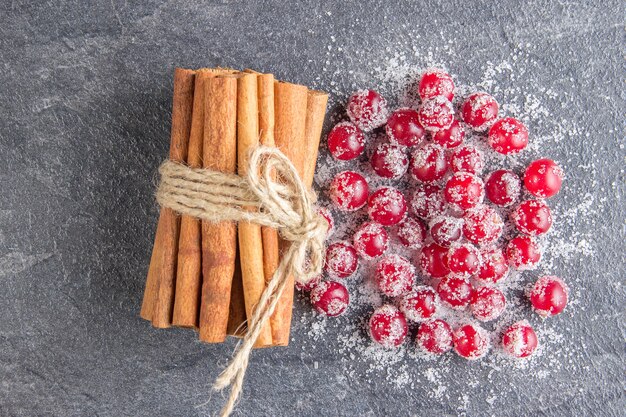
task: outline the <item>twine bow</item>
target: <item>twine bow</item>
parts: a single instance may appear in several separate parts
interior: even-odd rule
[[[157,200],[161,206],[170,208],[182,214],[193,216],[209,222],[236,221],[247,221],[277,229],[281,236],[291,243],[248,321],[248,330],[242,341],[236,348],[230,363],[215,381],[213,388],[218,391],[231,386],[229,398],[222,410],[222,416],[228,416],[232,411],[241,390],[251,351],[264,325],[272,314],[291,274],[303,284],[321,273],[323,265],[324,243],[328,226],[326,220],[318,214],[313,205],[316,196],[307,190],[290,160],[277,149],[259,146],[253,150],[249,157],[247,175],[243,177],[205,169],[195,169],[168,160],[159,167],[161,179],[157,193]],[[250,207],[257,209],[253,212],[245,209]]]

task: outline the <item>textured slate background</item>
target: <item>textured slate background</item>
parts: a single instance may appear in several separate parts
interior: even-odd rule
[[[624,416],[624,248],[624,34],[624,2],[603,1],[465,2],[315,2],[297,5],[279,1],[227,2],[130,2],[98,1],[3,2],[0,6],[0,354],[0,416],[131,416],[210,415],[218,409],[222,397],[213,393],[209,406],[195,407],[206,400],[212,380],[229,356],[234,343],[212,347],[197,343],[194,333],[182,330],[156,331],[137,318],[157,215],[153,195],[156,166],[167,155],[173,67],[213,66],[253,67],[274,72],[278,77],[345,94],[357,86],[374,86],[378,82],[372,68],[398,51],[429,53],[466,81],[478,78],[485,62],[506,60],[519,44],[528,46],[531,60],[514,63],[538,84],[573,98],[568,105],[548,104],[554,117],[577,121],[582,132],[552,145],[551,154],[568,165],[568,202],[587,191],[603,201],[604,209],[563,227],[589,234],[594,255],[559,266],[563,276],[577,277],[579,301],[561,320],[566,363],[554,364],[546,354],[544,366],[555,371],[539,382],[520,373],[493,372],[479,365],[465,366],[444,377],[449,391],[443,400],[427,395],[427,387],[418,384],[398,390],[381,375],[357,378],[342,374],[341,353],[332,349],[335,328],[302,355],[308,325],[296,319],[291,349],[256,351],[238,414],[254,416],[313,415],[590,415]],[[295,318],[309,309],[297,302]],[[415,66],[424,65],[421,57],[410,55]],[[469,376],[485,382],[467,386]],[[493,392],[502,393],[494,402],[486,398]],[[329,52],[335,40],[343,47]],[[457,52],[444,53],[446,44]]]

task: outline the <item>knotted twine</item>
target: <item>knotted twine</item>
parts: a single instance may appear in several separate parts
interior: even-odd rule
[[[161,178],[157,193],[157,201],[163,207],[210,222],[235,221],[246,221],[277,229],[282,238],[291,242],[278,267],[265,289],[248,322],[248,331],[236,348],[230,363],[214,382],[213,389],[220,390],[230,386],[230,395],[221,413],[222,417],[230,415],[240,394],[251,351],[264,325],[273,313],[290,275],[303,284],[320,274],[323,266],[324,243],[328,226],[326,220],[318,214],[314,207],[315,195],[309,192],[298,175],[296,168],[284,154],[275,148],[259,146],[250,153],[246,177],[204,169],[193,168],[168,160],[159,167]]]

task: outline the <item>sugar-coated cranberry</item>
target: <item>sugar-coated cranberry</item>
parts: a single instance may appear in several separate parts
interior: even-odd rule
[[[360,129],[350,122],[341,122],[332,128],[327,137],[329,151],[334,158],[345,161],[353,159],[359,156],[363,151],[365,147],[365,138]]]
[[[367,202],[368,195],[369,191],[367,182],[363,176],[358,173],[351,171],[345,171],[336,175],[331,182],[329,191],[330,197],[337,207],[345,211],[354,211],[364,206]]]
[[[475,175],[464,172],[458,172],[449,178],[445,186],[444,193],[446,201],[454,206],[464,210],[470,209],[478,204],[482,203],[484,196],[484,185],[482,180]]]
[[[387,304],[376,309],[370,318],[369,323],[369,332],[372,339],[379,344],[386,348],[393,348],[402,344],[407,334],[408,330],[406,319],[403,313],[394,306]]]
[[[444,150],[442,147],[434,144],[427,144],[422,147],[413,151],[411,155],[410,168],[410,172],[415,179],[422,182],[434,182],[440,180],[446,172],[448,166]]]
[[[461,106],[461,110],[463,121],[475,130],[484,130],[497,118],[499,107],[497,101],[490,95],[483,92],[471,94]]]
[[[441,215],[445,213],[445,206],[446,206],[443,192],[440,187],[433,185],[423,185],[415,190],[411,199],[411,207],[417,216],[423,219],[429,219]]]
[[[447,100],[452,101],[455,87],[452,77],[442,69],[436,68],[429,69],[424,72],[421,77],[418,89],[419,94],[422,100],[429,99],[438,96],[444,96]]]
[[[390,226],[399,223],[405,216],[407,209],[406,201],[402,193],[393,187],[383,187],[372,193],[368,201],[368,213],[371,219],[385,226]]]
[[[305,292],[311,291],[314,288],[322,281],[322,276],[320,275],[315,277],[314,277],[307,282],[305,283],[301,283],[298,281],[295,282],[295,288],[300,291]]]
[[[465,145],[455,149],[450,156],[449,161],[449,166],[453,172],[467,172],[473,174],[480,174],[484,167],[484,162],[482,154],[477,148],[471,145]]]
[[[440,299],[451,308],[456,309],[464,309],[469,305],[472,295],[473,289],[468,279],[461,275],[450,274],[442,278],[437,287],[437,293]]]
[[[397,232],[398,240],[406,247],[413,249],[420,249],[422,246],[426,237],[426,227],[423,222],[416,218],[407,216],[398,226]]]
[[[518,153],[528,146],[528,130],[522,122],[512,117],[507,117],[497,120],[491,127],[488,134],[488,144],[497,152],[506,155]]]
[[[378,287],[384,294],[390,297],[396,297],[407,293],[411,291],[415,278],[415,267],[405,258],[397,254],[393,254],[383,258],[377,263],[375,276]]]
[[[534,236],[544,234],[551,228],[552,220],[551,210],[544,201],[538,200],[526,200],[518,205],[511,214],[511,219],[516,227],[521,232]]]
[[[541,258],[541,251],[535,240],[528,236],[519,236],[512,239],[508,244],[506,248],[506,255],[509,265],[518,270],[528,270],[535,269]]]
[[[388,248],[389,242],[388,234],[383,226],[375,222],[366,222],[358,228],[353,237],[353,243],[356,250],[359,255],[366,259],[372,259],[385,253]]]
[[[437,311],[438,298],[434,289],[428,286],[418,286],[412,291],[402,297],[399,304],[399,308],[405,315],[408,320],[415,322],[419,322],[431,318]]]
[[[467,324],[460,327],[453,332],[453,342],[456,353],[465,358],[471,360],[475,360],[484,356],[487,352],[490,346],[489,337],[486,331],[480,327],[472,324]]]
[[[449,216],[439,216],[431,220],[430,225],[430,234],[434,242],[441,246],[448,247],[453,243],[459,241],[462,236],[462,232],[463,220],[461,219]]]
[[[435,96],[435,97],[424,100],[418,110],[419,121],[425,130],[432,132],[436,132],[443,129],[449,129],[454,121],[454,110],[450,101],[445,96]]]
[[[311,290],[310,297],[311,302],[318,312],[327,316],[334,317],[342,314],[346,309],[349,304],[349,294],[345,286],[338,282],[334,281],[325,281],[320,283]]]
[[[471,242],[478,245],[483,245],[494,242],[501,236],[503,230],[504,224],[499,214],[492,208],[484,204],[480,204],[464,213],[463,235]]]
[[[417,111],[407,108],[402,108],[393,112],[387,122],[385,129],[390,142],[393,144],[403,146],[414,146],[418,145],[424,140],[425,132],[419,121],[419,116]]]
[[[334,232],[335,226],[334,219],[331,212],[327,208],[323,207],[319,207],[318,210],[318,214],[322,216],[328,223],[328,228],[326,238],[330,237]]]
[[[539,159],[530,163],[526,169],[524,175],[524,184],[527,190],[533,195],[542,198],[548,198],[557,194],[561,187],[564,173],[561,167],[553,161],[549,159]]]
[[[420,267],[423,273],[428,276],[434,278],[440,278],[446,276],[450,271],[447,264],[447,256],[448,248],[439,245],[434,242],[422,247],[420,254]]]
[[[488,175],[485,181],[485,190],[487,198],[493,203],[498,206],[505,207],[509,206],[515,202],[519,195],[521,190],[521,182],[518,176],[514,172],[507,170],[497,170]]]
[[[555,276],[541,276],[535,283],[530,292],[530,300],[534,310],[538,314],[543,317],[553,316],[562,312],[566,306],[568,300],[569,290],[566,284],[559,278]]]
[[[433,133],[432,137],[432,141],[437,144],[445,148],[450,149],[454,148],[460,145],[464,141],[465,132],[460,124],[457,120],[454,120],[449,128],[439,130]]]
[[[506,329],[502,337],[502,346],[504,351],[510,355],[517,358],[524,358],[530,356],[535,350],[538,344],[538,338],[532,326],[525,320],[523,320],[512,325]]]
[[[448,267],[452,273],[461,274],[471,276],[477,273],[481,264],[481,259],[479,251],[476,247],[469,243],[456,243],[450,246],[447,257]]]
[[[490,287],[480,287],[473,292],[470,304],[470,309],[475,318],[484,322],[493,320],[499,317],[504,312],[506,305],[506,300],[504,294],[498,289]]]
[[[422,323],[421,323],[418,329],[416,340],[417,345],[423,350],[432,354],[440,355],[450,350],[453,344],[452,329],[448,323],[440,319],[436,319]]]
[[[399,146],[386,143],[384,143],[377,146],[372,155],[370,161],[372,168],[376,174],[384,178],[395,179],[399,179],[406,173],[409,164],[409,160],[403,148]]]
[[[335,242],[327,247],[325,261],[325,269],[332,277],[339,278],[346,278],[352,275],[358,268],[358,256],[355,248],[350,243],[341,241],[342,242]]]
[[[384,97],[372,90],[360,90],[353,93],[349,99],[346,108],[348,116],[353,123],[363,131],[368,132],[385,124],[388,118],[389,114],[387,103]]]
[[[476,278],[479,280],[492,283],[496,283],[504,278],[509,273],[509,266],[502,250],[494,247],[495,248],[488,248],[481,250],[481,255],[482,263]]]

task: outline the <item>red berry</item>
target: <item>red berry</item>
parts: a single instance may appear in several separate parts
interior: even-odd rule
[[[322,278],[322,275],[311,278],[307,283],[301,283],[298,281],[295,282],[295,288],[300,291],[306,292],[310,291],[314,288],[321,282]]]
[[[451,308],[456,309],[464,309],[469,305],[473,290],[469,280],[463,276],[450,274],[442,278],[437,287],[437,293],[440,299]]]
[[[467,324],[454,331],[453,338],[454,348],[457,354],[469,360],[475,360],[480,358],[485,355],[489,348],[489,336],[485,330],[478,326],[470,324]]]
[[[451,76],[441,69],[435,68],[427,70],[422,74],[419,85],[419,94],[422,100],[428,99],[437,96],[444,96],[447,100],[452,101],[455,87]]]
[[[415,268],[407,259],[397,254],[393,254],[385,257],[379,261],[376,267],[376,281],[381,292],[390,297],[396,297],[407,293],[411,291],[415,278]]]
[[[331,211],[324,207],[319,207],[318,210],[318,214],[322,216],[328,223],[328,228],[326,238],[330,237],[333,233],[335,228],[335,225],[333,217]]]
[[[407,319],[414,322],[419,322],[432,317],[436,313],[437,309],[438,299],[435,291],[430,286],[418,286],[411,292],[405,295],[400,301],[399,306],[400,310],[404,313]]]
[[[371,338],[376,342],[386,348],[393,348],[402,344],[407,334],[408,330],[406,319],[403,313],[398,310],[395,306],[387,304],[376,309],[370,318],[369,323],[369,330]]]
[[[349,303],[349,294],[345,286],[338,282],[334,281],[325,281],[320,283],[311,290],[310,297],[311,302],[319,313],[332,317],[341,315],[346,309]]]
[[[363,151],[365,147],[365,139],[363,134],[360,129],[350,122],[343,122],[334,126],[329,133],[327,137],[329,151],[334,158],[345,161],[353,159],[359,156]]]
[[[497,170],[488,175],[485,182],[485,189],[486,195],[491,202],[498,206],[505,207],[513,204],[520,194],[521,186],[521,182],[518,176],[514,172],[506,170]]]
[[[426,237],[426,228],[420,220],[413,217],[406,217],[405,220],[398,225],[397,234],[399,241],[405,246],[411,249],[420,249],[422,246]]]
[[[448,323],[440,319],[436,319],[423,323],[421,323],[418,329],[416,340],[419,347],[425,351],[434,354],[442,354],[448,351],[452,348],[453,339],[452,334],[452,330]]]
[[[335,176],[330,185],[329,195],[331,199],[337,207],[345,211],[354,211],[364,206],[367,201],[369,191],[367,182],[364,177],[357,173],[352,171],[344,171]]]
[[[436,132],[443,129],[449,129],[454,121],[454,110],[450,101],[445,96],[435,96],[435,97],[424,100],[418,110],[419,120],[424,129],[430,132]]]
[[[454,217],[446,216],[440,216],[433,219],[430,223],[430,233],[432,238],[438,245],[448,247],[453,243],[461,239],[462,233],[463,220]]]
[[[385,226],[390,226],[399,223],[405,216],[407,209],[406,201],[402,193],[393,187],[383,187],[372,193],[368,201],[368,213],[371,219]]]
[[[475,130],[484,130],[497,118],[499,107],[495,99],[490,95],[480,91],[469,96],[461,106],[461,110],[463,121]]]
[[[368,132],[385,124],[389,114],[386,100],[376,92],[372,90],[360,90],[353,93],[349,99],[346,108],[347,114],[352,122],[363,131]]]
[[[462,143],[464,139],[465,133],[459,122],[456,120],[454,120],[451,125],[448,129],[443,129],[439,130],[432,135],[432,141],[437,144],[441,146],[449,149],[454,148],[458,146]]]
[[[424,140],[425,132],[419,121],[419,117],[417,111],[407,108],[401,108],[392,113],[387,122],[386,128],[385,129],[390,142],[393,144],[403,146],[415,146],[420,144]]]
[[[482,263],[476,278],[482,281],[496,283],[502,279],[508,274],[509,268],[507,261],[502,250],[498,248],[488,248],[481,251],[481,255]]]
[[[453,172],[467,172],[473,174],[480,174],[484,167],[484,163],[482,153],[475,147],[471,145],[465,145],[455,149],[452,153],[449,160],[449,166]]]
[[[430,244],[423,246],[420,255],[420,265],[421,269],[424,274],[433,278],[440,278],[446,276],[450,271],[447,264],[447,256],[448,248],[440,246],[435,243],[430,243]]]
[[[530,293],[530,301],[536,313],[543,317],[553,316],[561,313],[564,309],[568,301],[569,290],[566,284],[559,278],[555,276],[541,276],[535,283]]]
[[[437,145],[433,144],[427,144],[422,147],[413,151],[411,155],[410,168],[410,172],[415,179],[422,182],[433,182],[442,178],[446,172],[447,168],[447,163],[444,149]]]
[[[385,143],[378,145],[371,157],[371,165],[376,174],[384,178],[395,179],[401,178],[407,171],[409,160],[402,147],[390,144]]]
[[[505,352],[514,357],[519,358],[529,357],[535,350],[538,344],[537,336],[534,330],[526,320],[524,320],[511,325],[504,333],[502,339],[502,346]]]
[[[515,154],[523,150],[528,144],[528,131],[525,125],[520,121],[511,117],[507,117],[497,120],[491,127],[488,134],[488,144],[497,152],[506,155]]]
[[[419,217],[425,219],[429,219],[441,215],[445,213],[445,204],[443,192],[438,186],[432,185],[424,185],[417,189],[414,193],[411,200],[411,206],[415,214]]]
[[[531,162],[524,172],[524,184],[527,190],[534,196],[542,198],[548,198],[557,194],[561,187],[564,173],[561,167],[553,161],[549,159],[541,159]]]
[[[530,270],[535,268],[541,258],[541,252],[537,243],[530,236],[519,236],[512,239],[508,244],[506,248],[506,255],[509,265],[518,270]]]
[[[471,244],[467,243],[460,244],[455,242],[449,249],[447,257],[448,267],[452,273],[461,274],[470,276],[476,274],[480,268],[481,260],[479,250]]]
[[[471,208],[482,202],[484,197],[484,185],[481,179],[473,174],[462,172],[457,172],[446,182],[444,193],[446,201],[459,209],[466,210]]]
[[[326,271],[332,276],[336,278],[346,278],[352,275],[358,268],[358,256],[355,248],[349,242],[337,242],[328,246],[326,252],[325,263]]]
[[[552,217],[550,208],[548,207],[546,203],[540,200],[526,200],[519,204],[511,214],[511,218],[516,227],[520,232],[534,236],[546,233],[550,228],[552,224]]]
[[[353,239],[354,247],[359,255],[366,259],[372,259],[385,253],[388,248],[389,239],[387,232],[383,226],[374,222],[366,222],[355,232]]]
[[[488,287],[480,287],[473,292],[470,304],[471,311],[475,318],[484,322],[493,320],[499,317],[504,312],[506,305],[506,300],[504,294],[499,289]]]
[[[471,242],[478,245],[482,245],[495,242],[501,236],[504,225],[500,215],[492,208],[484,204],[480,204],[475,207],[465,212],[463,219],[464,219],[463,232],[465,237]]]

